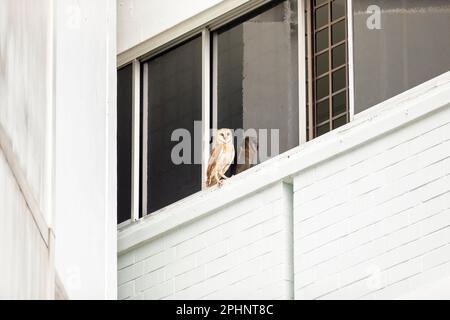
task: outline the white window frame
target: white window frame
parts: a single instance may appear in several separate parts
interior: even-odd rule
[[[148,109],[148,85],[146,84],[148,72],[147,65],[142,63],[157,55],[165,52],[183,42],[200,35],[202,39],[202,190],[205,189],[206,172],[210,153],[210,110],[212,110],[212,128],[217,128],[217,72],[212,72],[214,78],[211,78],[211,67],[217,70],[217,54],[211,55],[211,47],[213,47],[212,52],[217,53],[217,37],[212,36],[214,31],[239,18],[273,1],[271,0],[231,0],[222,2],[217,5],[138,45],[118,55],[117,64],[118,69],[133,62],[133,106],[132,187],[132,211],[130,215],[130,219],[118,225],[119,230],[139,220],[139,201],[140,193],[139,186],[140,160],[140,106],[143,106],[143,128],[142,157],[146,160],[147,153]],[[305,16],[306,0],[298,0],[298,37],[299,119],[299,146],[307,142],[306,93],[308,89],[306,85],[307,71],[303,62],[306,58],[306,49],[304,45],[305,25]],[[349,107],[350,121],[354,120],[354,85],[353,62],[353,33],[352,0],[347,0],[348,46]],[[147,166],[146,161],[142,161],[143,167],[142,195],[147,194]],[[141,200],[143,209],[147,207],[147,199],[144,195]],[[144,81],[143,87],[142,102],[140,93],[141,81]],[[144,210],[142,217],[148,216]],[[211,93],[213,98],[211,109]]]
[[[211,106],[210,108],[211,98],[211,34],[209,28],[204,28],[202,32],[202,181],[202,191],[206,188],[205,182],[207,179],[207,170],[210,154],[210,114]]]
[[[348,99],[349,107],[348,105],[349,111],[349,122],[352,122],[355,118],[355,107],[354,103],[355,99],[354,76],[354,60],[353,37],[354,33],[353,22],[353,0],[347,0],[347,33],[348,31],[347,40],[348,62]]]

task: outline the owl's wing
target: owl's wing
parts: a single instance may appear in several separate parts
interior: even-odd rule
[[[211,154],[208,165],[207,172],[207,177],[209,178],[217,164],[217,160],[219,157],[222,151],[222,148],[218,147],[214,147],[211,153]]]

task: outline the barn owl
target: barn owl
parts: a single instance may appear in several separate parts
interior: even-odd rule
[[[222,185],[223,181],[229,178],[225,176],[225,174],[234,160],[235,154],[235,150],[233,142],[234,138],[233,137],[232,130],[228,129],[219,129],[214,140],[214,144],[208,165],[207,172],[207,177],[206,186],[210,187],[216,184]]]
[[[257,164],[258,144],[256,138],[247,136],[244,141],[239,150],[237,161],[236,174],[240,173],[251,168],[252,167]]]

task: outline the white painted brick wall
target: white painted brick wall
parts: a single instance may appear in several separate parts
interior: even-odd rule
[[[389,299],[416,296],[436,298],[450,296],[450,289],[438,285],[450,279],[450,72],[370,109],[349,124],[228,180],[221,190],[205,190],[119,231],[119,298],[124,299],[348,299]]]
[[[172,230],[118,257],[118,276],[119,290],[118,294],[120,299],[245,299],[251,298],[272,299],[284,299],[293,298],[292,260],[291,206],[292,198],[292,187],[284,183],[280,182],[256,193],[243,198],[188,224]]]
[[[303,171],[294,178],[294,255],[295,299],[393,299],[401,297],[431,283],[450,277],[450,109],[449,106],[390,132],[353,150]]]

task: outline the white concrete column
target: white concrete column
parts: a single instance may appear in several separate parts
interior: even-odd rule
[[[106,0],[57,0],[56,5],[56,106],[56,204],[56,251],[55,256],[57,270],[70,299],[115,299],[117,290],[116,243],[116,57],[116,1]]]

